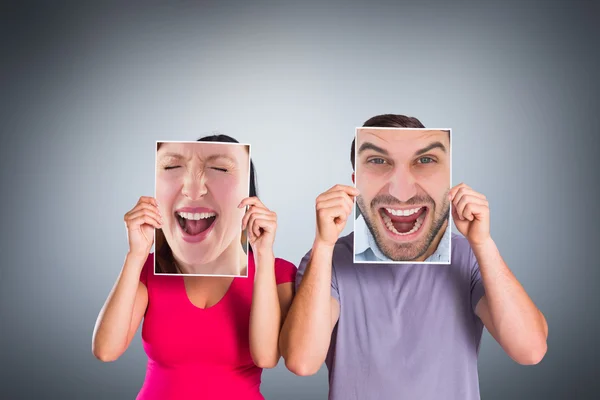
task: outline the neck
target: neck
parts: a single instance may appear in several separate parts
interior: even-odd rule
[[[247,257],[241,245],[239,240],[233,240],[221,254],[215,259],[207,263],[197,265],[184,263],[174,255],[173,255],[176,266],[181,274],[231,275],[236,276],[244,275],[247,268]]]

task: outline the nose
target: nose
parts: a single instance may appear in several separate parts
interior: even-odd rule
[[[415,196],[418,191],[416,179],[409,169],[404,166],[397,166],[392,173],[392,175],[388,184],[388,190],[390,195],[403,202],[407,201]]]
[[[206,177],[203,171],[188,171],[185,176],[182,191],[183,195],[187,197],[191,200],[196,200],[204,196],[207,192],[206,181]]]

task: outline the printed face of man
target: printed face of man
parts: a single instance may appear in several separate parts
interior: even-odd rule
[[[356,147],[356,187],[361,193],[357,198],[357,203],[380,251],[394,261],[422,261],[434,253],[448,223],[450,202],[448,196],[450,185],[450,139],[448,131],[420,129],[401,129],[393,128],[385,129],[361,128],[357,130]]]

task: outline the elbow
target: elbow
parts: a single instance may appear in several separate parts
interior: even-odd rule
[[[318,371],[320,367],[317,363],[310,363],[309,360],[305,360],[297,359],[293,357],[288,357],[290,358],[285,359],[285,364],[287,369],[294,374],[298,376],[310,376],[315,375]]]
[[[120,357],[121,353],[116,352],[108,350],[107,349],[97,345],[93,345],[92,348],[92,352],[95,357],[99,360],[103,362],[114,362]]]
[[[253,357],[254,364],[259,368],[264,369],[271,369],[277,366],[278,360],[276,357],[259,357],[255,358]]]
[[[515,361],[521,365],[529,366],[538,364],[542,361],[546,354],[547,350],[547,342],[544,340],[540,340],[540,343],[533,345],[529,346],[521,352],[517,357],[513,357]]]

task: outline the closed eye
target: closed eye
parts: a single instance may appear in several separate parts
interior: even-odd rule
[[[163,168],[166,170],[170,170],[178,168],[180,168],[180,166],[167,166]]]
[[[223,172],[228,172],[228,170],[224,168],[222,168],[212,167],[212,169]]]

